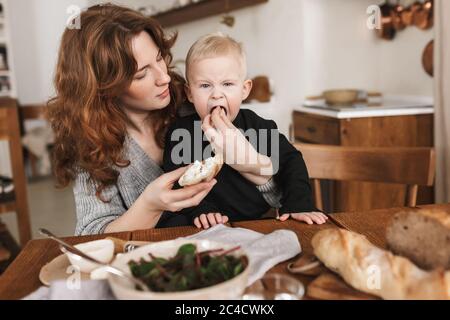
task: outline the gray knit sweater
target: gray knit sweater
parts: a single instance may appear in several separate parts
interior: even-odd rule
[[[89,174],[85,172],[80,172],[77,176],[73,188],[76,206],[77,222],[75,235],[81,235],[98,234],[103,233],[108,224],[118,218],[128,210],[147,186],[147,185],[164,173],[157,163],[151,159],[139,145],[131,137],[127,136],[124,147],[125,154],[125,158],[130,160],[130,166],[122,168],[116,168],[119,172],[119,176],[116,184],[105,189],[102,194],[103,198],[111,201],[104,203],[96,197],[95,186],[93,182],[89,180]],[[280,207],[279,201],[281,194],[274,182],[271,180],[266,184],[258,187],[264,198],[272,207]]]

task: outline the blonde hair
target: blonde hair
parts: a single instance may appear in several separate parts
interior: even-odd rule
[[[193,44],[188,52],[186,59],[185,76],[187,81],[189,82],[189,69],[193,63],[206,58],[210,58],[230,54],[235,54],[240,61],[243,73],[242,77],[245,77],[247,73],[246,55],[242,44],[229,36],[225,35],[220,32],[215,32],[217,33],[208,34],[200,38]]]

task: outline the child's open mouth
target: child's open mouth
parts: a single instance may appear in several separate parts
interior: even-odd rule
[[[226,115],[227,115],[227,110],[224,106],[218,105],[213,107],[212,107],[210,111],[211,115],[213,113],[216,108],[223,109]]]

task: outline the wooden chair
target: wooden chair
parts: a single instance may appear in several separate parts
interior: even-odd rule
[[[16,212],[17,217],[20,241],[23,247],[31,238],[31,229],[28,204],[26,181],[21,139],[20,135],[19,122],[17,103],[15,99],[7,98],[0,98],[0,140],[5,140],[9,142],[10,160],[11,164],[15,194],[14,200],[6,202],[0,202],[0,214],[8,212]]]
[[[29,120],[33,120],[44,119],[44,114],[46,106],[45,104],[28,104],[24,105],[20,105],[18,109],[19,111],[19,116],[21,127],[21,131],[23,135],[25,132],[25,121]],[[25,156],[29,161],[30,164],[32,177],[34,177],[38,175],[37,165],[38,159],[33,153],[29,152],[25,148]]]
[[[323,210],[322,194],[320,183],[320,179],[333,180],[368,182],[378,182],[403,184],[407,186],[405,201],[405,206],[416,206],[418,186],[433,186],[435,171],[435,153],[433,148],[421,147],[385,148],[348,147],[310,144],[294,143],[294,145],[302,154],[308,169],[309,175],[313,182],[313,187],[315,194],[315,204],[318,209]]]

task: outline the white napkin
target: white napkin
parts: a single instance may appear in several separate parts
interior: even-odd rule
[[[301,252],[301,246],[297,236],[293,231],[287,230],[278,230],[266,235],[248,229],[240,228],[233,228],[220,224],[191,236],[185,237],[187,239],[205,239],[235,245],[239,245],[248,253],[250,262],[250,272],[248,281],[248,285],[250,285],[262,277],[270,269],[277,264],[293,257]]]

